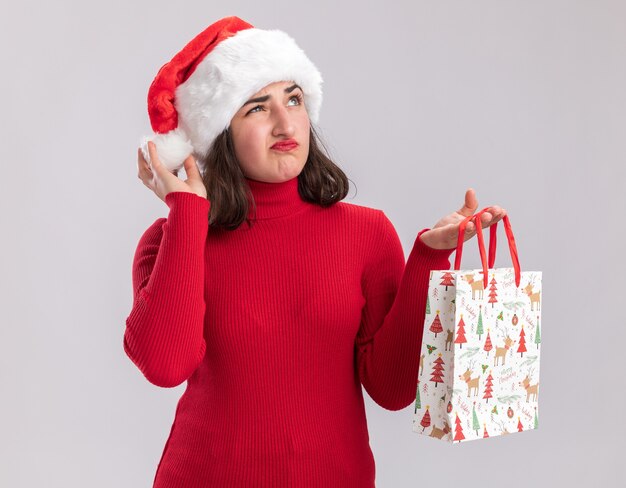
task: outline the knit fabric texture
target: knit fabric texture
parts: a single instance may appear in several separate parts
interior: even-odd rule
[[[325,209],[300,198],[297,177],[277,184],[247,179],[257,207],[252,228],[245,223],[233,231],[214,229],[208,225],[209,201],[190,192],[171,192],[164,198],[169,210],[167,218],[158,218],[141,236],[134,256],[132,274],[134,301],[126,322],[123,345],[127,355],[150,383],[165,388],[187,383],[175,411],[172,427],[154,476],[154,488],[235,487],[316,487],[367,488],[375,486],[375,463],[369,442],[363,387],[375,403],[388,410],[400,410],[414,403],[430,270],[450,269],[449,256],[455,249],[433,249],[424,244],[418,233],[406,263],[400,239],[384,211],[341,201]]]

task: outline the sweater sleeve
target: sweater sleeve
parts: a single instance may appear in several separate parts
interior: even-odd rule
[[[164,197],[169,210],[168,217],[157,219],[144,233],[140,239],[134,257],[132,269],[133,295],[133,306],[127,318],[123,344],[126,354],[150,382],[161,387],[174,387],[187,380],[201,362],[206,349],[203,333],[205,308],[204,295],[204,253],[208,228],[209,201],[195,194],[186,192],[171,192]]]
[[[455,249],[435,249],[428,246],[420,239],[420,235],[431,229],[425,228],[418,233],[406,264],[400,240],[392,224],[384,212],[379,211],[382,225],[371,258],[362,275],[362,288],[365,300],[361,316],[361,322],[356,341],[356,353],[359,376],[364,388],[376,403],[389,410],[399,410],[405,408],[415,400],[425,312],[431,270],[450,269],[449,256]]]

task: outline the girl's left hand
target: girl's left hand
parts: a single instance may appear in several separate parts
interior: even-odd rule
[[[476,213],[478,206],[478,201],[473,189],[469,188],[466,192],[465,197],[465,203],[461,209],[441,219],[429,230],[420,235],[420,239],[428,246],[435,249],[456,249],[458,242],[458,235],[460,223],[468,217]],[[506,214],[506,210],[498,206],[491,206],[488,211],[484,212],[481,216],[482,229],[486,228],[502,219]],[[476,227],[473,221],[467,223],[464,236],[464,242],[476,235]]]

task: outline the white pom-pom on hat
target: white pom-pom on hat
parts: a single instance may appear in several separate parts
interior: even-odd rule
[[[193,151],[193,145],[182,129],[177,128],[164,134],[156,134],[152,137],[144,136],[141,142],[141,149],[144,157],[149,164],[151,164],[148,147],[148,142],[151,141],[155,143],[157,153],[159,160],[167,168],[172,171],[181,167],[181,161],[184,161]]]

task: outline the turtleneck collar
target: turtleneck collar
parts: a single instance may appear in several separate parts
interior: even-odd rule
[[[304,209],[310,203],[303,200],[300,196],[298,190],[298,176],[282,182],[264,182],[245,177],[254,198],[256,206],[256,215],[253,211],[251,206],[248,216],[251,220],[263,220],[281,217],[296,213]]]

